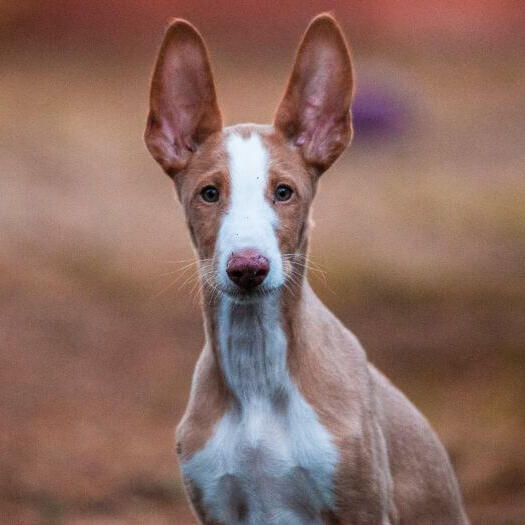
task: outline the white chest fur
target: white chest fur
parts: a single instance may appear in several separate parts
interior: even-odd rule
[[[322,524],[320,513],[332,506],[332,485],[338,454],[328,432],[321,424],[314,410],[303,398],[288,374],[286,363],[286,338],[280,324],[278,298],[269,297],[259,304],[237,305],[224,298],[218,313],[220,355],[223,372],[236,401],[218,423],[212,436],[203,449],[182,465],[183,474],[200,490],[203,503],[212,519],[224,524],[269,525],[285,525]]]

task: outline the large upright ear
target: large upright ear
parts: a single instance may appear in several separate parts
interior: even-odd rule
[[[320,174],[332,164],[349,143],[352,135],[352,128],[350,108],[353,89],[353,74],[349,51],[343,34],[335,19],[330,14],[322,14],[313,19],[308,28],[298,49],[293,70],[283,98],[277,110],[274,125],[285,135],[286,139],[298,147],[306,164]]]
[[[183,20],[175,19],[168,28],[157,59],[151,84],[150,109],[145,135],[145,142],[150,152],[168,175],[173,176],[186,166],[192,154],[211,134],[220,130],[222,126],[221,115],[217,103],[215,89],[207,51],[202,37],[191,24]]]

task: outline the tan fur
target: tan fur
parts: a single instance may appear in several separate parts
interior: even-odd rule
[[[373,503],[382,500],[388,508],[391,523],[430,523],[443,524],[466,523],[456,480],[444,450],[426,421],[403,395],[367,361],[365,353],[357,340],[319,301],[306,283],[302,288],[300,300],[287,300],[291,306],[287,311],[288,333],[290,337],[289,356],[290,370],[303,395],[315,408],[321,420],[333,435],[341,454],[337,485],[338,508],[341,516],[352,516],[352,520],[340,523],[380,523],[379,507]],[[363,509],[360,514],[356,510],[358,500]]]
[[[227,159],[223,144],[224,135],[221,131],[210,136],[191,158],[186,169],[175,177],[177,191],[185,212],[188,226],[195,246],[200,259],[210,259],[213,255],[214,249],[221,218],[225,211],[229,191]],[[200,190],[209,185],[215,185],[226,198],[217,205],[206,203],[200,197]]]
[[[276,116],[275,126],[240,125],[223,131],[216,126],[220,119],[205,47],[199,35],[187,24],[168,31],[166,38],[174,41],[163,44],[152,87],[152,113],[154,122],[163,122],[161,128],[170,130],[172,143],[150,123],[146,136],[150,150],[165,170],[173,176],[199,259],[213,258],[216,237],[229,197],[227,156],[223,145],[229,132],[248,137],[255,132],[259,135],[270,155],[269,178],[266,196],[279,218],[278,238],[281,254],[295,254],[285,265],[287,284],[282,293],[282,322],[287,338],[287,359],[289,372],[303,397],[314,409],[339,451],[339,462],[334,482],[335,508],[323,511],[322,518],[326,525],[395,524],[416,525],[420,524],[451,525],[468,523],[455,477],[445,451],[425,419],[397,389],[367,361],[365,352],[355,337],[321,303],[307,283],[303,257],[307,255],[310,224],[310,206],[315,195],[318,177],[339,155],[351,139],[350,104],[352,89],[352,70],[347,46],[339,27],[329,15],[323,15],[313,21],[300,46],[293,72]],[[219,347],[215,317],[216,295],[208,283],[203,282],[203,302],[207,342],[197,363],[187,410],[177,430],[177,451],[181,460],[186,461],[203,448],[213,434],[215,426],[233,401],[222,372],[218,357]],[[191,124],[180,130],[164,95],[168,91],[163,64],[182,59],[180,53],[188,53],[181,63],[195,62],[199,104],[183,120]],[[207,516],[198,490],[188,482],[187,493],[200,521],[208,525],[219,525]],[[200,189],[211,183],[220,189],[223,201],[212,205],[199,199]],[[293,198],[285,202],[276,202],[273,197],[276,186],[285,183],[294,190]],[[179,81],[179,91],[173,95],[188,98],[187,85]],[[332,75],[327,77],[324,62],[332,63]],[[167,55],[174,45],[178,59]],[[320,77],[310,73],[321,68]]]
[[[187,460],[196,452],[201,449],[211,436],[214,426],[224,413],[231,398],[228,393],[221,374],[217,374],[217,363],[210,347],[206,346],[201,354],[194,373],[194,380],[187,409],[177,432],[177,452],[181,461]]]

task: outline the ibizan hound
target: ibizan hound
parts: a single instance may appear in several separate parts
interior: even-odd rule
[[[305,264],[310,226],[310,207],[321,175],[350,143],[353,76],[349,50],[337,22],[329,15],[320,15],[311,22],[299,47],[293,71],[272,125],[243,124],[223,128],[205,43],[195,28],[184,20],[174,20],[167,31],[153,74],[148,124],[145,139],[150,152],[174,182],[200,263],[206,342],[195,369],[188,408],[177,430],[177,449],[187,493],[200,522],[207,525],[392,524],[468,524],[455,476],[445,451],[425,419],[403,395],[369,363],[359,342],[318,299],[306,280]]]

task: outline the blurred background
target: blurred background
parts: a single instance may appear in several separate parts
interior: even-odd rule
[[[147,153],[141,137],[147,111],[149,73],[169,17],[187,17],[201,29],[209,45],[221,103],[227,123],[242,121],[269,122],[286,82],[298,40],[312,15],[333,9],[352,44],[358,83],[354,109],[356,134],[353,146],[323,178],[315,208],[312,259],[318,269],[310,277],[323,300],[360,338],[374,362],[425,412],[447,447],[458,474],[469,514],[474,524],[525,524],[525,67],[525,4],[517,0],[292,2],[288,0],[225,2],[111,0],[0,1],[0,520],[1,524],[89,525],[194,523],[185,503],[175,458],[173,430],[185,407],[193,367],[203,341],[198,295],[191,268],[183,268],[193,254],[171,183]]]

